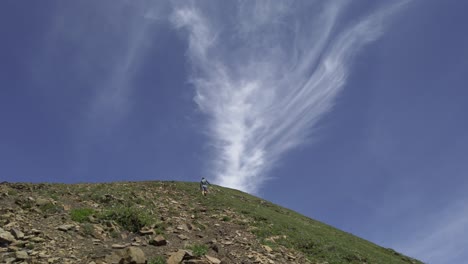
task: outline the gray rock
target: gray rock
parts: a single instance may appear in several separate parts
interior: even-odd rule
[[[23,239],[25,235],[23,235],[25,234],[18,229],[14,228],[11,230],[11,234],[17,239]]]
[[[26,260],[30,258],[27,252],[25,251],[16,251],[15,254],[16,259],[19,260]]]
[[[155,234],[155,233],[154,229],[143,229],[139,231],[141,235],[151,235]]]
[[[184,258],[186,254],[186,251],[184,250],[179,250],[176,252],[171,254],[168,260],[167,259],[167,264],[180,264]]]
[[[32,228],[30,232],[35,235],[38,235],[43,233],[41,230],[33,229]]]
[[[139,248],[135,247],[130,247],[126,249],[114,252],[111,254],[106,256],[105,259],[106,262],[112,264],[130,263],[133,264],[142,264],[146,263],[147,259],[144,252]]]
[[[50,203],[50,200],[43,198],[37,198],[35,202],[37,206],[42,206]]]
[[[263,248],[269,253],[271,253],[273,251],[272,248],[266,245],[262,245]]]
[[[205,257],[207,258],[210,263],[215,264],[220,264],[221,262],[221,260],[217,259],[217,258],[206,255]]]
[[[129,247],[126,251],[126,255],[127,255],[126,259],[129,263],[136,264],[142,264],[146,263],[147,259],[144,252],[139,248],[137,247]]]
[[[6,262],[4,263],[9,264],[14,263],[16,260],[16,258],[7,258],[3,260]]]
[[[40,237],[34,237],[29,240],[33,242],[40,243],[45,242],[45,239]]]
[[[58,229],[58,230],[66,232],[66,231],[70,230],[76,226],[72,224],[65,224],[63,225],[62,225],[56,228]]]
[[[166,239],[163,236],[159,235],[149,241],[150,246],[151,245],[158,246],[162,246],[167,244],[167,243]]]
[[[190,238],[186,236],[187,235],[179,234],[178,237],[179,239],[183,240],[187,240]]]
[[[111,264],[119,264],[122,260],[122,262],[124,261],[124,257],[121,251],[116,251],[118,252],[114,252],[109,255],[108,254],[105,258],[105,262]]]
[[[113,243],[112,248],[117,249],[122,249],[128,247],[128,244],[114,244]]]
[[[2,229],[0,229],[0,244],[10,244],[16,241],[13,235],[9,232],[5,231]]]

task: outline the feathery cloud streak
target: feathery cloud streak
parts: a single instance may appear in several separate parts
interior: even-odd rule
[[[153,43],[154,37],[158,35],[160,21],[167,20],[167,12],[170,5],[165,2],[146,1],[142,2],[124,1],[81,2],[65,3],[59,2],[54,5],[53,15],[43,41],[42,52],[38,54],[37,61],[48,62],[47,67],[41,68],[36,76],[40,80],[45,76],[59,72],[66,76],[62,79],[70,79],[70,85],[59,83],[52,85],[47,85],[52,88],[47,92],[55,97],[57,93],[63,94],[61,98],[73,101],[73,109],[78,109],[73,119],[71,132],[73,140],[73,152],[75,157],[72,175],[84,175],[88,173],[87,169],[93,161],[90,154],[99,150],[107,150],[119,144],[129,144],[125,142],[110,145],[108,140],[132,113],[136,98],[134,94],[138,87],[135,83],[135,77],[145,61],[148,53],[158,47],[158,43]],[[53,81],[57,78],[45,78]],[[63,92],[66,88],[69,92]]]
[[[268,177],[267,172],[286,151],[306,141],[318,120],[331,109],[336,97],[345,84],[352,56],[365,44],[375,39],[382,33],[384,22],[398,6],[379,10],[363,19],[343,29],[338,28],[339,16],[344,8],[343,1],[327,1],[324,5],[316,4],[301,7],[295,3],[278,5],[262,1],[240,1],[233,15],[224,15],[220,20],[206,9],[192,5],[176,6],[171,21],[176,27],[185,29],[188,33],[188,54],[193,66],[192,80],[196,88],[195,100],[201,110],[209,116],[208,134],[213,142],[215,159],[211,169],[218,184],[255,193]]]
[[[130,98],[135,87],[132,83],[134,76],[150,47],[149,43],[158,32],[154,26],[156,20],[167,19],[159,14],[164,10],[168,10],[168,4],[163,2],[143,2],[115,1],[110,5],[106,2],[79,2],[71,4],[56,3],[56,11],[44,40],[44,52],[39,60],[46,60],[51,57],[66,58],[64,67],[73,74],[69,74],[79,80],[86,80],[86,85],[82,88],[90,90],[88,103],[83,122],[83,127],[99,128],[119,123],[130,110],[132,103]]]

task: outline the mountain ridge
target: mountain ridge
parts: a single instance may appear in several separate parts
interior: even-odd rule
[[[143,181],[138,182],[87,183],[71,184],[49,183],[10,183],[4,182],[0,184],[0,262],[5,263],[80,263],[93,264],[116,263],[147,263],[152,264],[171,263],[322,263],[423,263],[392,250],[384,248],[288,209],[240,191],[213,185],[206,197],[201,195],[198,183],[169,181]]]

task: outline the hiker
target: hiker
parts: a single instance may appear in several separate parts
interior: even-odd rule
[[[200,188],[202,192],[203,197],[204,196],[206,196],[208,192],[208,185],[211,185],[203,176],[200,183]]]

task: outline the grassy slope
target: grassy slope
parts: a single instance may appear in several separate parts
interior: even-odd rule
[[[48,193],[54,189],[56,193],[67,192],[74,197],[78,195],[86,199],[98,201],[103,194],[112,194],[123,198],[128,206],[139,204],[151,209],[155,200],[162,200],[168,198],[188,204],[189,208],[198,208],[203,207],[208,208],[212,211],[221,211],[228,209],[244,217],[228,219],[225,221],[233,221],[250,229],[256,234],[262,243],[274,248],[277,244],[303,252],[314,263],[423,263],[398,253],[390,249],[383,248],[372,243],[287,209],[240,191],[216,186],[211,188],[211,192],[207,197],[203,197],[200,192],[198,183],[182,182],[153,182],[143,182],[72,185],[62,184],[52,184],[42,190],[35,190],[41,193]],[[135,200],[134,191],[150,192],[153,198]],[[251,220],[247,223],[239,219],[246,217]],[[189,213],[197,213],[196,209]],[[162,194],[159,190],[166,190]]]
[[[331,263],[423,263],[400,254],[390,249],[383,248],[370,242],[347,233],[284,208],[242,192],[228,188],[214,187],[215,191],[207,197],[203,197],[197,192],[198,184],[194,183],[179,182],[174,186],[190,195],[194,195],[194,200],[208,206],[215,208],[229,208],[241,214],[249,216],[254,220],[251,224],[255,227],[253,231],[264,243],[273,247],[277,243],[303,252],[309,256],[311,260],[322,260]],[[282,237],[273,241],[269,238],[276,236]]]

